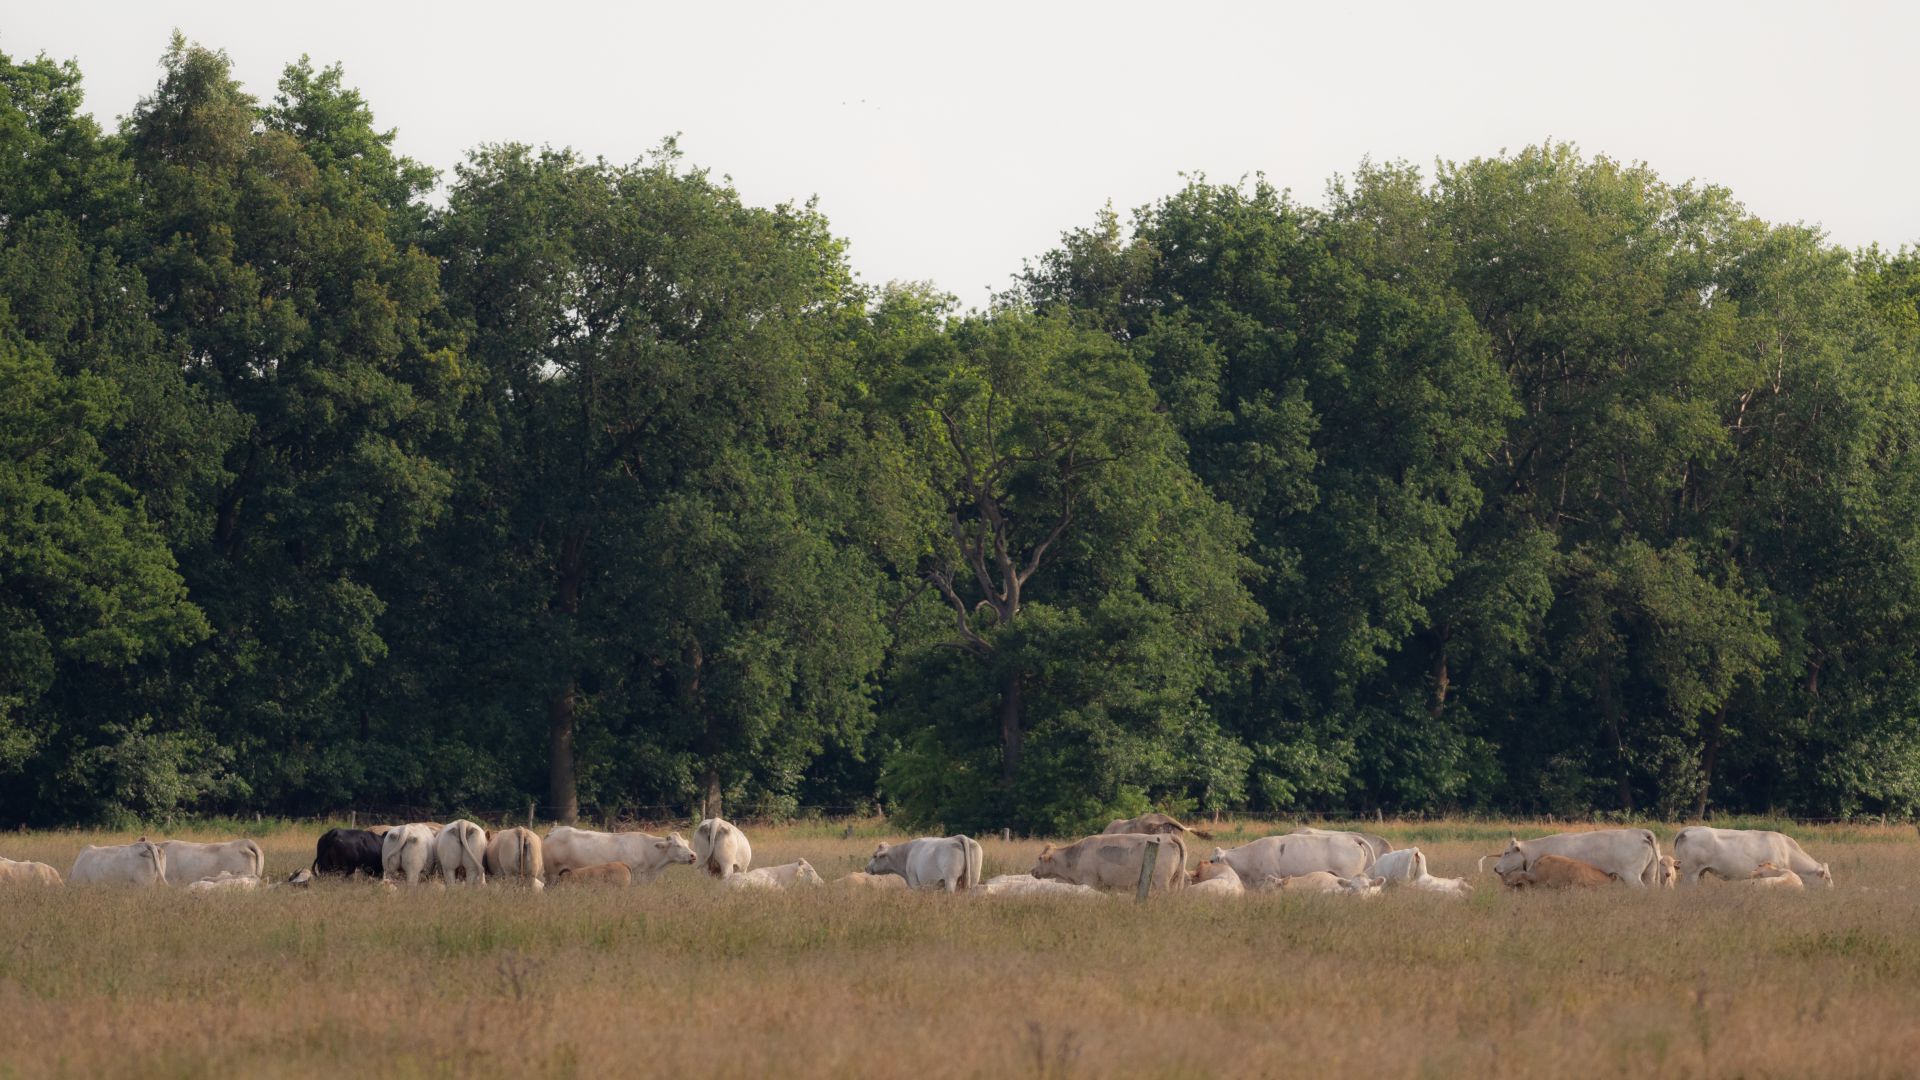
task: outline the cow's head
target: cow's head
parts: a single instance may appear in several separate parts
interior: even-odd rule
[[[1679,873],[1679,864],[1673,856],[1663,855],[1658,859],[1657,881],[1658,887],[1671,889],[1676,886]]]
[[[891,850],[891,845],[882,841],[877,846],[866,868],[866,874],[884,874],[889,872],[887,856]]]
[[[655,842],[655,848],[666,855],[668,864],[678,863],[689,864],[696,862],[695,854],[678,832],[671,832],[667,838]]]
[[[1511,838],[1508,847],[1500,854],[1493,868],[1495,874],[1506,880],[1508,875],[1526,869],[1527,859],[1517,838]],[[1479,861],[1480,868],[1484,871],[1484,865],[1487,859],[1495,857],[1490,855],[1482,857]]]
[[[1831,888],[1834,884],[1829,864],[1823,863],[1818,865],[1818,869],[1802,875],[1803,877],[1812,877],[1819,881],[1823,886]]]
[[[803,858],[799,860],[794,880],[796,884],[803,884],[820,885],[825,883],[814,867]]]
[[[1032,877],[1039,879],[1055,878],[1059,876],[1058,869],[1056,865],[1056,855],[1054,846],[1050,843],[1045,845],[1037,857],[1035,865],[1031,872]]]
[[[1226,862],[1218,860],[1207,860],[1199,864],[1193,872],[1193,879],[1195,883],[1220,878],[1232,878],[1237,881],[1239,876]]]

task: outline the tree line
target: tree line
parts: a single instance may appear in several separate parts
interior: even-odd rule
[[[549,816],[659,804],[753,816],[818,805],[880,807],[910,823],[1071,831],[1144,810],[1912,814],[1920,790],[1920,253],[1832,246],[1816,228],[1761,222],[1723,190],[1554,144],[1432,169],[1366,162],[1307,204],[1264,183],[1195,180],[1127,217],[1105,209],[1026,265],[987,310],[962,310],[930,284],[864,285],[816,205],[754,206],[668,144],[632,164],[519,145],[485,145],[445,178],[403,156],[338,68],[293,63],[264,101],[237,84],[226,55],[174,38],[158,85],[109,133],[85,113],[75,64],[0,59],[0,820],[41,824],[247,808],[306,815],[364,803],[543,807]]]

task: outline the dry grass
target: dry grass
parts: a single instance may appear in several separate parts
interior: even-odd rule
[[[1600,1075],[1665,1076],[1910,1076],[1920,1061],[1920,889],[1920,850],[1910,829],[1799,830],[1811,853],[1831,862],[1840,887],[1787,896],[1724,885],[1674,893],[1502,894],[1485,878],[1469,902],[1397,891],[1372,902],[1268,895],[1237,903],[1169,895],[1140,908],[1130,900],[722,890],[678,867],[649,889],[538,894],[504,889],[386,893],[362,884],[205,897],[169,891],[13,890],[0,891],[0,1075],[585,1075],[642,1073],[809,1076],[1269,1076],[1355,1067],[1368,1077]],[[862,865],[879,827],[842,840],[838,826],[753,831],[756,865],[808,857],[829,879]],[[1435,874],[1466,875],[1506,832],[1500,825],[1441,823],[1379,830],[1426,849]],[[0,836],[0,854],[68,867],[80,845],[128,836],[46,832]],[[307,863],[316,829],[270,833],[263,842],[277,877]],[[1027,870],[1038,842],[986,842],[988,873]]]

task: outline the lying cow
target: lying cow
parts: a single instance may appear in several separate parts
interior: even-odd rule
[[[1392,852],[1394,848],[1390,841],[1380,836],[1351,831],[1327,830],[1311,827],[1300,827],[1285,835],[1294,836],[1323,836],[1350,837],[1358,840],[1367,846],[1375,859]]]
[[[1435,877],[1430,874],[1424,853],[1417,847],[1394,850],[1379,857],[1366,873],[1383,878],[1391,885],[1403,885],[1414,890],[1439,893],[1464,897],[1472,892],[1471,884],[1464,879]]]
[[[817,871],[803,858],[796,862],[777,866],[760,868],[723,878],[723,883],[732,888],[765,889],[785,889],[800,885],[820,885],[824,883]]]
[[[213,879],[223,873],[258,878],[264,874],[264,855],[258,843],[250,839],[238,839],[233,841],[205,843],[171,840],[160,843],[165,855],[168,884],[185,885],[198,881]]]
[[[984,882],[981,888],[987,895],[1072,895],[1077,896],[1102,895],[1093,887],[1056,880],[1041,879],[1028,875],[999,875]]]
[[[550,884],[564,871],[618,861],[626,865],[638,883],[649,884],[670,865],[694,865],[696,854],[676,831],[664,838],[638,831],[611,833],[558,825],[550,831],[543,842],[543,859]]]
[[[1236,896],[1243,895],[1246,890],[1243,882],[1231,866],[1223,862],[1206,861],[1201,863],[1193,872],[1189,892],[1207,895],[1223,895]]]
[[[441,829],[435,840],[435,858],[444,882],[448,886],[463,883],[486,885],[485,857],[487,846],[487,834],[483,827],[469,820],[457,820]]]
[[[143,837],[137,841],[124,845],[88,846],[80,852],[68,876],[73,885],[125,885],[150,886],[167,884],[166,854],[162,846]]]
[[[980,844],[965,835],[956,835],[943,838],[918,838],[898,844],[880,843],[866,868],[868,874],[895,874],[901,876],[911,889],[943,889],[948,892],[964,891],[980,886],[983,856]]]
[[[717,817],[703,820],[694,831],[692,847],[697,865],[710,876],[723,880],[733,874],[746,872],[750,867],[752,855],[751,847],[744,833],[731,823]]]
[[[29,861],[17,861],[0,857],[0,886],[11,884],[29,884],[47,886],[58,886],[63,884],[60,874],[54,867],[44,863]]]
[[[1134,889],[1138,887],[1147,850],[1155,845],[1159,847],[1149,888],[1163,891],[1187,885],[1185,844],[1181,835],[1109,834],[1103,833],[1063,847],[1048,844],[1042,850],[1031,873],[1033,877],[1057,879],[1104,889]]]
[[[543,845],[540,837],[530,829],[522,826],[499,830],[489,838],[485,851],[484,866],[486,874],[499,881],[520,882],[538,890],[544,887],[544,868]]]
[[[1793,891],[1804,891],[1805,887],[1803,879],[1793,871],[1768,862],[1760,864],[1746,880],[1750,884],[1757,887],[1781,889]]]
[[[1517,871],[1531,871],[1539,858],[1546,855],[1556,855],[1588,863],[1635,887],[1657,887],[1661,853],[1653,833],[1644,829],[1616,828],[1559,834],[1524,841],[1513,838],[1494,866],[1494,872],[1504,880]],[[1496,857],[1489,855],[1479,860],[1483,870],[1486,859]]]
[[[385,881],[401,880],[410,885],[416,885],[433,874],[437,866],[435,845],[436,829],[426,823],[412,823],[391,827],[382,837],[382,876]]]
[[[1500,877],[1511,888],[1537,887],[1554,888],[1586,888],[1602,886],[1623,880],[1619,874],[1577,859],[1548,854],[1535,859],[1530,869],[1509,871]]]
[[[1374,861],[1372,850],[1359,836],[1302,833],[1267,837],[1230,849],[1215,849],[1208,861],[1227,862],[1244,882],[1258,882],[1270,876],[1283,878],[1324,871],[1338,877],[1351,877],[1365,872]]]
[[[224,870],[214,877],[202,879],[189,883],[186,887],[189,892],[202,894],[220,892],[258,890],[262,884],[262,879],[258,875],[244,874],[236,874]]]
[[[1682,868],[1680,885],[1695,886],[1707,872],[1728,880],[1746,879],[1764,862],[1831,887],[1833,883],[1829,865],[1813,861],[1792,838],[1775,831],[1723,829],[1701,826],[1691,826],[1681,830],[1674,842],[1674,851]]]
[[[859,871],[855,871],[833,881],[833,885],[862,889],[891,890],[908,888],[904,877],[889,873],[875,874]]]
[[[370,830],[346,828],[333,828],[324,833],[316,843],[315,858],[311,866],[312,873],[345,876],[359,874],[365,877],[377,878],[383,875],[382,848],[381,836]],[[384,833],[387,827],[381,826],[379,832]]]
[[[631,884],[633,876],[629,866],[621,861],[581,867],[570,867],[560,870],[555,879],[555,886],[596,885],[618,887],[626,887]]]
[[[1102,830],[1103,834],[1118,834],[1131,833],[1155,835],[1188,834],[1205,839],[1213,839],[1210,833],[1189,827],[1168,815],[1155,812],[1132,818],[1112,821]]]

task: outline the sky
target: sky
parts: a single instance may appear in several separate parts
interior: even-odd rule
[[[1225,182],[1258,174],[1314,203],[1330,178],[1369,158],[1432,166],[1553,140],[1654,167],[1667,180],[1721,183],[1761,218],[1821,225],[1841,245],[1920,243],[1920,157],[1909,77],[1920,5],[1889,3],[1045,3],[565,3],[152,0],[9,3],[0,13],[0,53],[78,60],[93,113],[109,128],[155,85],[171,31],[228,52],[243,83],[265,99],[286,62],[341,63],[404,154],[449,172],[472,147],[491,142],[549,144],[627,162],[676,134],[688,161],[731,177],[745,200],[764,205],[816,196],[864,281],[928,280],[974,305],[1008,286],[1019,269],[1110,203],[1125,212],[1177,190],[1187,173]]]

